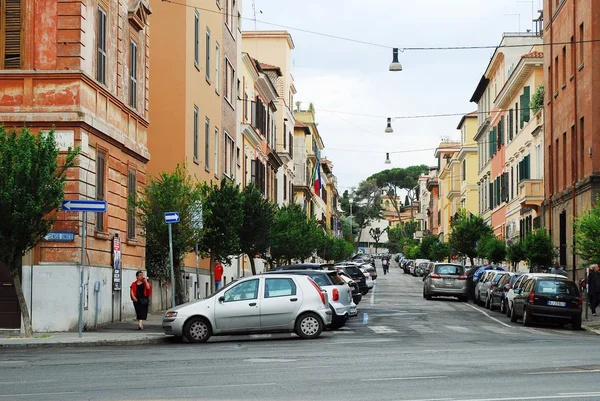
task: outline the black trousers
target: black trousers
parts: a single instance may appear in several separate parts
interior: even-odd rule
[[[600,292],[591,292],[590,291],[589,296],[590,305],[592,313],[596,313],[596,309],[597,307],[600,303]]]
[[[137,320],[147,320],[147,318],[149,306],[147,303],[145,305],[140,303],[141,302],[134,302],[134,307],[136,312]]]

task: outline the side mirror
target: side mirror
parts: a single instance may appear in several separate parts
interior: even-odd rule
[[[219,302],[222,303],[225,301],[225,297],[224,296],[220,296],[218,299]]]

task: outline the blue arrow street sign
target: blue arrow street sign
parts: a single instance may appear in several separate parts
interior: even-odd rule
[[[106,212],[107,206],[107,202],[103,200],[63,200],[62,205],[62,211],[87,212]]]
[[[169,224],[176,223],[180,222],[180,217],[178,212],[167,212],[164,214],[165,218],[165,223]]]

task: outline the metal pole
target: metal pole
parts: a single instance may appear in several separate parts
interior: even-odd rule
[[[172,235],[172,224],[168,224],[169,242],[170,265],[170,272],[172,291],[172,308],[176,306],[175,301],[175,292],[176,288],[174,276],[174,267],[173,256]]]
[[[78,329],[78,336],[82,338],[83,324],[83,315],[84,293],[84,274],[85,252],[86,224],[87,224],[87,212],[84,211],[82,217],[82,226],[81,249],[81,256],[80,277],[79,300],[79,306]]]
[[[196,295],[197,299],[200,299],[200,281],[199,262],[199,255],[198,244],[197,242],[195,246],[196,260],[196,272],[197,288]]]

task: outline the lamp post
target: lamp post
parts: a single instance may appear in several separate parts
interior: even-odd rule
[[[349,198],[350,212],[350,233],[351,239],[354,246],[353,229],[353,217],[352,213],[353,197],[351,194]]]

